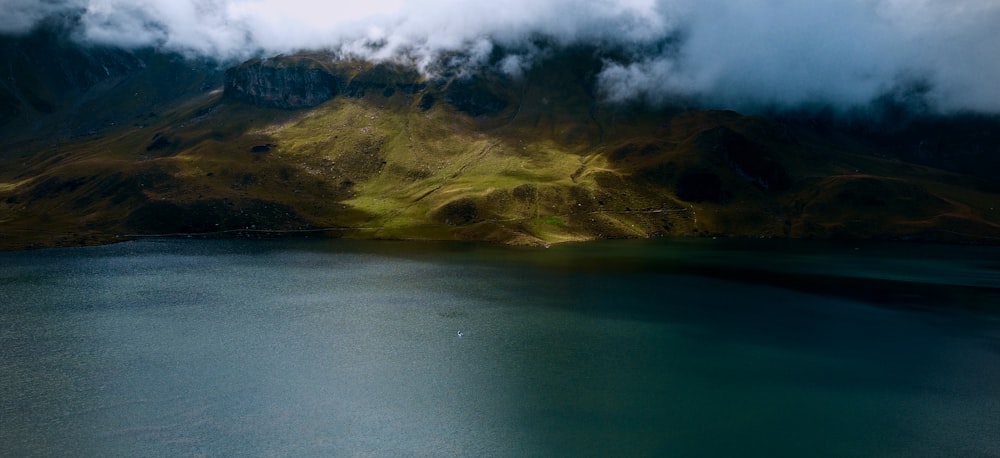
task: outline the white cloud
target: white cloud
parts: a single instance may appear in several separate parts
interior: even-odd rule
[[[496,45],[514,51],[501,61],[501,70],[513,75],[525,71],[540,54],[531,41],[541,36],[557,44],[591,43],[632,52],[633,61],[608,63],[599,78],[606,95],[612,100],[645,99],[655,103],[682,94],[710,105],[739,108],[791,107],[804,103],[825,103],[848,109],[864,105],[902,80],[922,79],[932,83],[931,96],[942,110],[968,109],[1000,112],[1000,59],[996,58],[1000,43],[1000,2],[993,0],[595,0],[509,0],[505,2],[483,2],[476,0],[402,0],[358,1],[280,0],[1,0],[0,33],[22,33],[47,15],[73,8],[85,8],[79,35],[91,41],[132,47],[152,45],[189,54],[234,59],[313,48],[328,48],[376,59],[405,57],[424,67],[445,51],[466,50],[468,65],[481,64]],[[651,52],[658,43],[681,37],[680,47]]]
[[[50,15],[80,7],[85,4],[87,0],[0,0],[0,34],[19,34],[28,32],[40,21]]]
[[[989,0],[817,0],[806,2],[771,0],[744,1],[712,0],[671,1],[682,11],[686,39],[679,55],[651,55],[629,64],[608,66],[600,77],[610,98],[643,97],[654,100],[672,94],[693,95],[709,105],[749,110],[760,107],[791,108],[807,103],[832,105],[845,109],[857,108],[890,90],[901,81],[926,80],[933,85],[929,95],[941,110],[1000,111],[1000,59],[996,58],[1000,43],[1000,3]]]

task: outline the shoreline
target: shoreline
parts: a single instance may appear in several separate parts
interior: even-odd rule
[[[734,240],[815,241],[854,243],[898,243],[924,245],[982,246],[987,247],[1000,246],[1000,237],[966,234],[942,229],[919,235],[899,235],[885,234],[874,237],[853,237],[849,236],[827,237],[788,237],[784,236],[696,233],[677,235],[657,235],[642,237],[585,237],[556,240],[543,240],[528,234],[518,234],[505,240],[480,239],[459,237],[444,238],[422,237],[388,237],[376,235],[384,229],[376,227],[330,227],[326,228],[294,229],[235,229],[209,232],[142,234],[119,233],[115,234],[97,233],[81,233],[51,234],[45,238],[26,237],[16,238],[0,233],[0,252],[21,251],[54,248],[65,248],[108,245],[135,240],[148,239],[253,239],[307,238],[313,234],[330,239],[338,239],[425,242],[474,242],[513,247],[549,247],[557,245],[580,243],[584,244],[612,240],[729,239]],[[936,237],[931,235],[945,235]]]

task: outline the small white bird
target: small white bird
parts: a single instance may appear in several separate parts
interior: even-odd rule
[[[464,336],[464,332],[462,330],[458,330],[460,331],[457,331],[457,335],[458,337],[462,337]]]

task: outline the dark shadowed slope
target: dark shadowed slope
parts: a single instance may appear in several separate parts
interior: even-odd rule
[[[661,236],[710,236],[899,239],[984,243],[1000,243],[999,195],[989,175],[947,157],[994,159],[996,118],[984,117],[909,120],[892,131],[814,122],[816,118],[769,118],[683,107],[659,109],[602,102],[594,80],[607,54],[590,47],[555,48],[546,59],[517,78],[484,69],[441,68],[430,79],[403,65],[339,60],[320,52],[253,60],[226,70],[151,51],[130,52],[73,45],[43,30],[23,38],[0,40],[10,75],[0,87],[2,147],[0,158],[0,232],[4,248],[108,242],[142,234],[291,233],[305,231],[370,238],[485,240],[518,244],[546,244],[564,241]],[[919,138],[951,139],[965,131],[975,131],[952,156],[914,157],[912,144],[927,145]],[[945,151],[950,140],[940,140],[936,148]]]

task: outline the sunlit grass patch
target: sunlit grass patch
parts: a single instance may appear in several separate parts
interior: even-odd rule
[[[29,180],[20,180],[22,181],[10,182],[0,182],[0,193],[4,193],[13,192],[27,182]]]

